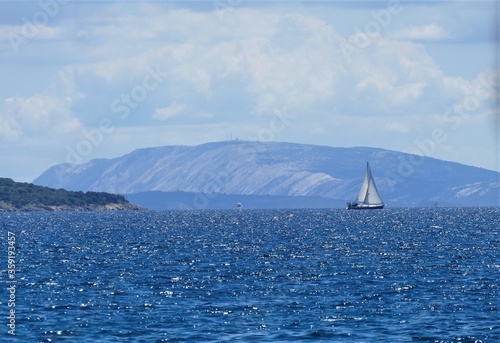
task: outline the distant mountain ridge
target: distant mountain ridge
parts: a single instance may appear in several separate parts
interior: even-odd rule
[[[81,165],[63,164],[52,167],[34,180],[35,184],[78,191],[99,191],[128,194],[152,191],[237,195],[259,195],[286,197],[301,196],[346,201],[353,200],[357,194],[363,177],[365,163],[369,161],[379,190],[384,201],[389,206],[431,206],[435,203],[448,206],[499,206],[500,173],[470,166],[388,150],[367,147],[341,148],[303,144],[272,142],[250,142],[237,140],[222,142],[208,143],[196,146],[169,146],[139,149],[120,157],[111,159],[95,159]]]

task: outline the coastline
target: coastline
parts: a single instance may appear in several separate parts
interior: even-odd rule
[[[67,212],[72,211],[76,212],[93,211],[113,211],[146,210],[146,209],[134,204],[127,204],[109,203],[111,204],[99,205],[91,205],[75,206],[63,205],[59,206],[39,205],[28,205],[18,208],[12,206],[6,207],[0,207],[0,213],[3,212]]]

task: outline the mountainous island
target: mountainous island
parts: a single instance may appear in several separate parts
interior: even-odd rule
[[[123,156],[111,159],[94,159],[79,165],[65,163],[52,167],[34,180],[35,184],[77,191],[101,191],[124,194],[129,201],[150,209],[208,209],[235,208],[237,202],[241,202],[244,208],[326,208],[345,207],[345,202],[355,200],[363,179],[365,166],[369,162],[381,196],[387,207],[436,206],[499,206],[500,173],[493,171],[438,159],[382,149],[363,147],[344,148],[279,142],[254,142],[235,140],[191,146],[169,146],[138,149]]]
[[[30,183],[20,183],[8,178],[0,178],[0,212],[11,211],[84,211],[107,210],[138,210],[142,208],[132,204],[122,195],[111,194],[102,192],[74,192],[61,189],[56,189],[34,185]]]

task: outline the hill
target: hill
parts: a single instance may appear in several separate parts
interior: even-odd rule
[[[52,167],[35,180],[36,184],[79,191],[101,191],[130,194],[154,191],[167,192],[184,192],[196,194],[206,194],[209,200],[216,195],[250,195],[254,196],[305,197],[329,199],[336,205],[354,199],[362,182],[365,164],[369,161],[379,190],[384,201],[388,206],[432,206],[436,202],[442,206],[498,206],[500,185],[498,172],[435,159],[382,149],[362,147],[350,148],[340,148],[301,144],[270,142],[227,141],[203,144],[196,146],[170,146],[140,149],[115,159],[95,159],[81,165],[63,164]]]
[[[101,192],[73,192],[62,189],[54,189],[27,183],[19,183],[7,178],[0,178],[0,211],[45,211],[68,210],[113,210],[140,209],[140,207],[129,203],[123,195],[118,195]]]

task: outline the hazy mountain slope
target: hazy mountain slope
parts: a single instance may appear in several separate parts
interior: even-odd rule
[[[322,197],[341,200],[353,200],[358,192],[364,172],[365,164],[369,161],[380,192],[384,201],[389,205],[398,206],[419,205],[423,206],[432,205],[436,199],[442,205],[499,205],[499,173],[487,170],[444,161],[375,148],[338,148],[290,143],[229,141],[192,146],[174,146],[140,149],[118,158],[93,160],[83,165],[73,165],[65,164],[52,167],[36,179],[34,183],[51,187],[85,191],[92,190],[126,194],[150,191],[261,195]]]

